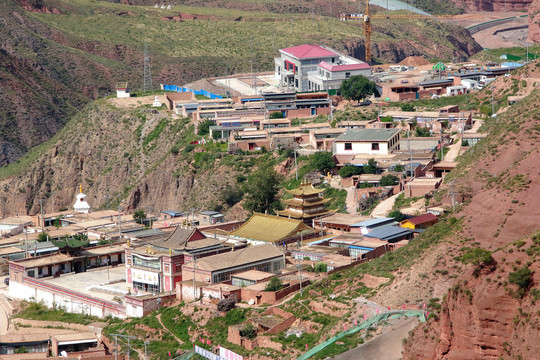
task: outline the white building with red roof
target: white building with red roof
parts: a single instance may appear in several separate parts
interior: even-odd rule
[[[354,75],[358,75],[371,76],[371,67],[366,63],[346,55],[341,54],[334,50],[324,46],[316,45],[300,45],[279,50],[281,56],[275,59],[275,76],[280,81],[280,85],[288,90],[303,91],[317,91],[333,89],[338,89],[342,81]]]

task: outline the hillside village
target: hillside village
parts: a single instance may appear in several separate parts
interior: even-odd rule
[[[144,113],[143,125],[123,124],[132,131],[160,136],[162,119],[176,125],[183,137],[159,160],[166,163],[167,155],[186,162],[194,177],[207,156],[251,157],[262,171],[246,168],[236,175],[236,185],[253,181],[251,174],[276,176],[271,190],[244,185],[242,193],[217,198],[220,206],[190,205],[171,199],[169,208],[150,207],[153,188],[144,194],[132,192],[130,201],[104,196],[92,189],[93,181],[82,178],[68,207],[48,197],[32,207],[40,211],[9,213],[4,200],[0,245],[0,358],[5,359],[212,359],[258,359],[359,358],[361,345],[372,341],[381,355],[385,345],[389,353],[421,358],[429,352],[423,348],[402,351],[412,337],[427,349],[432,334],[435,321],[444,331],[447,298],[473,297],[461,282],[429,283],[427,272],[446,277],[451,265],[440,267],[443,249],[419,260],[420,252],[447,236],[461,242],[463,254],[452,257],[476,273],[495,271],[495,249],[472,248],[465,230],[473,215],[462,215],[477,191],[459,176],[481,151],[496,153],[488,142],[521,111],[536,121],[538,116],[531,104],[537,104],[540,62],[533,53],[525,59],[491,61],[431,62],[420,56],[411,56],[396,64],[372,65],[324,45],[304,44],[280,49],[273,61],[274,72],[254,72],[202,79],[189,85],[161,84],[158,90],[135,92],[126,79],[118,79],[115,93],[101,100],[111,111]],[[407,300],[377,294],[399,277],[393,288],[405,286],[401,266],[388,265],[392,262],[432,264],[433,268],[412,276]],[[517,175],[504,190],[518,193],[535,186]],[[537,266],[533,257],[530,262],[520,260],[511,268],[516,272]],[[529,281],[526,286],[510,281],[536,300],[538,292]],[[262,195],[257,206],[250,204],[259,190]],[[145,154],[155,146],[148,140],[143,146]],[[511,203],[525,206],[526,199],[513,199]],[[155,4],[155,9],[172,9],[171,5]],[[109,177],[121,176],[108,168]],[[125,152],[124,163],[133,156]]]

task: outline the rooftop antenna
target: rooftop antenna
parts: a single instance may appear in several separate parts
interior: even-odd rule
[[[145,41],[144,46],[144,54],[143,83],[143,91],[149,91],[153,90],[151,74],[150,58],[149,57],[147,48],[147,44]]]

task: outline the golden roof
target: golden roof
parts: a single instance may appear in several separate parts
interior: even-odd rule
[[[322,216],[329,215],[335,213],[335,210],[321,210],[320,212],[312,213],[301,212],[301,213],[293,211],[289,209],[286,209],[278,212],[279,215],[283,217],[289,217],[297,219],[309,219]]]
[[[306,201],[301,199],[293,198],[295,199],[290,199],[282,200],[282,201],[290,206],[299,206],[308,207],[313,206],[322,205],[330,201],[332,199],[319,199],[315,201]]]
[[[291,190],[285,190],[290,194],[298,196],[307,195],[321,194],[326,190],[324,189],[318,189],[314,188],[312,184],[309,182],[304,182],[300,184],[298,188]]]
[[[239,228],[229,233],[231,235],[244,238],[274,243],[290,237],[303,231],[315,232],[315,230],[298,220],[284,218],[279,216],[256,213]]]

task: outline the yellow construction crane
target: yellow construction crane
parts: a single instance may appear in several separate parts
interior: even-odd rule
[[[440,15],[436,16],[416,14],[396,15],[376,15],[370,16],[369,3],[370,0],[366,0],[365,14],[363,14],[364,27],[365,43],[365,60],[367,63],[371,63],[371,38],[372,32],[371,19],[373,18],[380,19],[384,18],[391,19],[451,19],[456,17],[453,15]],[[341,20],[356,19],[360,19],[362,15],[360,14],[356,15],[352,14],[346,15],[341,15]],[[468,16],[468,18],[477,18],[480,16]]]

